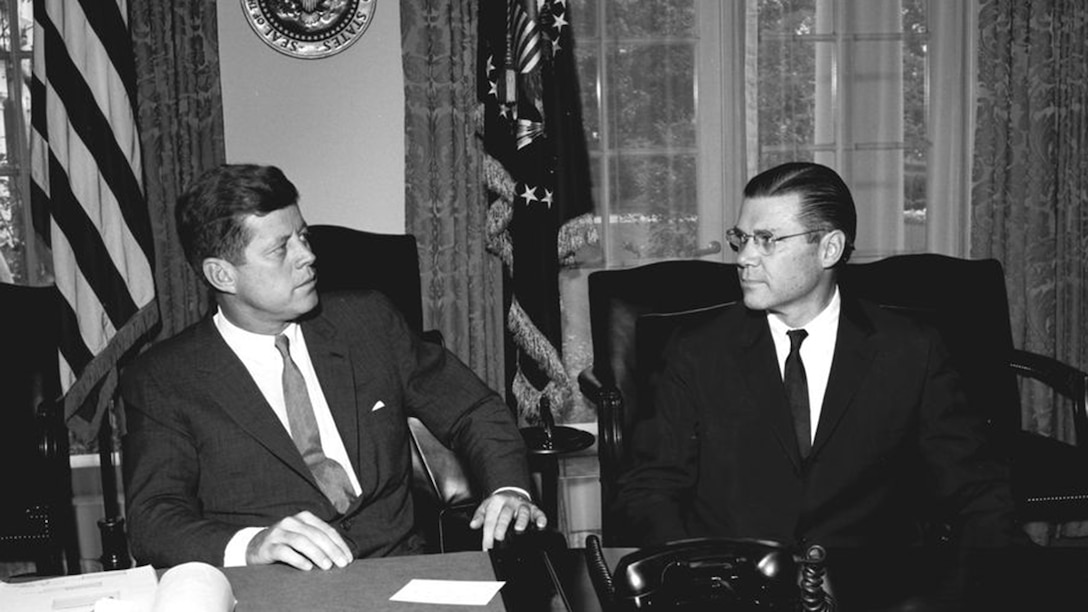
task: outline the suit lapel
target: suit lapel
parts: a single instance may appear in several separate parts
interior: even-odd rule
[[[801,458],[794,431],[792,416],[786,401],[783,383],[780,375],[773,341],[763,312],[746,311],[739,337],[738,353],[735,357],[736,363],[740,364],[742,379],[748,387],[755,405],[759,409],[782,449],[797,470],[801,468]]]
[[[313,484],[317,486],[288,432],[277,417],[243,364],[222,338],[210,317],[204,320],[198,328],[196,338],[207,351],[199,366],[209,389],[215,390],[210,396],[241,429],[261,443],[273,455]]]
[[[834,355],[812,452],[813,457],[827,444],[844,415],[852,408],[854,396],[867,375],[876,353],[872,324],[856,301],[843,297]]]
[[[362,491],[367,491],[364,475],[360,469],[359,411],[356,402],[356,388],[365,381],[356,380],[351,360],[351,354],[347,345],[338,339],[337,329],[327,320],[319,316],[301,323],[313,366],[332,416],[345,447],[352,468],[360,481]]]

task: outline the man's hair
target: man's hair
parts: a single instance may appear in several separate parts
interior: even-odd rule
[[[744,198],[771,197],[797,193],[801,199],[801,210],[799,219],[807,229],[835,229],[843,231],[846,237],[846,244],[838,265],[845,264],[854,249],[857,219],[855,205],[848,187],[837,173],[829,167],[809,162],[791,162],[774,167],[759,174],[750,180],[744,190]]]
[[[175,210],[177,230],[187,260],[201,278],[203,260],[210,257],[222,258],[236,264],[243,261],[245,247],[249,240],[243,220],[248,215],[262,216],[298,203],[298,191],[278,167],[247,164],[224,164],[205,172],[179,197]]]

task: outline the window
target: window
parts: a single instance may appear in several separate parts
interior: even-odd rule
[[[744,183],[754,174],[786,160],[811,160],[834,167],[850,186],[859,207],[858,259],[875,258],[902,252],[931,251],[957,255],[965,254],[970,161],[972,3],[937,3],[915,0],[567,0],[572,7],[586,124],[602,238],[603,266],[616,267],[678,257],[731,258],[723,233],[735,220]]]
[[[711,194],[702,188],[700,162],[710,157],[700,149],[707,146],[699,132],[699,108],[697,96],[700,54],[699,10],[691,0],[662,0],[651,2],[612,0],[577,0],[572,3],[585,123],[599,214],[608,221],[600,226],[606,261],[609,265],[638,263],[667,257],[692,256],[718,233],[705,237],[700,228],[709,227],[708,218],[718,215],[719,207],[705,208]]]
[[[0,78],[0,104],[3,114],[3,122],[0,126],[0,282],[29,283],[33,281],[29,272],[35,269],[36,263],[31,246],[33,231],[30,219],[29,184],[29,152],[30,92],[33,29],[32,0],[0,0],[0,62],[3,68]]]

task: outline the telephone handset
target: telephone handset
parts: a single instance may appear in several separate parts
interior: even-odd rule
[[[697,538],[639,550],[620,558],[613,576],[605,562],[599,539],[591,534],[586,541],[586,559],[588,571],[605,612],[622,612],[645,609],[702,610],[802,610],[806,612],[831,612],[835,603],[822,587],[825,552],[820,546],[811,546],[803,557],[799,557],[790,549],[775,542],[753,539]]]

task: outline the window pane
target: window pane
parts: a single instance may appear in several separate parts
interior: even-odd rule
[[[904,183],[905,247],[907,251],[927,251],[926,230],[926,211],[928,196],[926,189],[930,144],[927,138],[928,124],[927,67],[928,36],[926,10],[926,0],[903,0],[903,30],[905,34],[903,61],[904,101],[904,149],[905,178]]]
[[[0,276],[4,282],[18,282],[22,280],[22,271],[25,265],[23,259],[24,255],[23,242],[20,235],[20,220],[19,211],[15,205],[19,202],[14,187],[16,183],[11,176],[0,176],[0,256],[3,260],[0,264]],[[6,277],[10,274],[11,278]]]
[[[649,154],[645,155],[625,155],[613,158],[610,162],[610,174],[613,178],[612,205],[613,240],[609,247],[611,260],[626,261],[670,257],[691,257],[695,250],[698,218],[696,212],[696,156],[692,154]]]
[[[758,7],[758,23],[760,33],[791,34],[805,34],[826,33],[817,31],[815,0],[759,0]]]
[[[612,143],[617,148],[676,147],[693,147],[695,143],[694,49],[692,44],[657,43],[653,44],[619,44],[611,47],[609,52],[607,81],[610,92],[610,121],[613,130]]]
[[[28,52],[32,51],[33,20],[33,0],[20,0],[19,3],[20,28],[21,32],[21,50]]]
[[[694,20],[695,12],[693,0],[607,0],[608,15],[607,20],[610,36],[617,38],[659,38],[673,36],[692,36],[694,29]]]
[[[588,44],[598,37],[598,20],[599,0],[566,0],[572,19],[575,40],[580,44],[584,43]]]
[[[599,59],[594,49],[579,49],[576,57],[583,117],[583,124],[587,146],[590,151],[599,151],[601,147],[600,109],[598,104],[597,77],[599,69]]]
[[[760,168],[767,168],[786,160],[801,159],[815,144],[816,90],[816,58],[817,48],[824,53],[832,47],[832,43],[819,43],[799,38],[771,38],[760,40],[758,67],[760,78],[758,82],[759,120]]]

